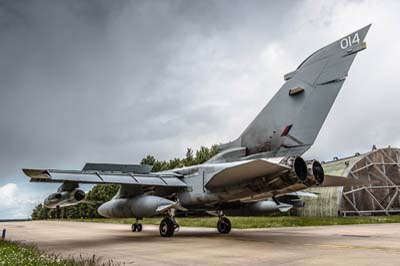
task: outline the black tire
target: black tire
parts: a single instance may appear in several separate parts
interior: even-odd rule
[[[136,232],[137,230],[137,225],[136,224],[132,224],[131,229],[132,232]]]
[[[161,221],[160,225],[159,230],[161,236],[164,237],[172,237],[174,233],[175,229],[175,226],[173,220],[169,218],[165,218]]]
[[[140,224],[137,224],[137,232],[141,232],[143,228],[142,224],[138,223]]]
[[[230,233],[231,229],[231,223],[229,219],[225,217],[222,217],[217,223],[217,228],[219,233],[223,234],[227,234]]]

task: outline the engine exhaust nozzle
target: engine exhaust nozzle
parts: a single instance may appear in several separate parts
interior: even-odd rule
[[[307,165],[305,161],[300,157],[295,157],[293,163],[293,170],[299,180],[300,181],[304,183],[307,181],[308,173]]]
[[[322,166],[320,162],[316,160],[313,160],[307,163],[308,171],[309,178],[313,181],[312,182],[317,184],[318,185],[322,184],[324,180],[324,171]]]

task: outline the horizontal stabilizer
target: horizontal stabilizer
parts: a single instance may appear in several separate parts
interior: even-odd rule
[[[323,184],[319,186],[324,187],[337,187],[344,186],[342,187],[355,186],[360,186],[371,185],[373,182],[369,180],[365,179],[345,178],[347,177],[329,175],[325,175]]]
[[[225,168],[213,175],[206,185],[206,188],[212,189],[234,185],[246,182],[253,179],[265,176],[269,176],[277,174],[281,172],[286,171],[291,169],[290,167],[269,161],[265,159],[255,159],[257,160],[244,161],[240,162],[230,163],[231,166]]]
[[[292,196],[305,197],[314,198],[318,198],[318,195],[316,193],[303,191],[295,191],[297,192],[293,192],[284,194],[285,195]]]

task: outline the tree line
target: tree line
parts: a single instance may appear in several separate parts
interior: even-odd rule
[[[59,209],[50,209],[45,207],[41,204],[37,205],[33,210],[31,215],[33,220],[38,220],[60,218],[60,217],[72,219],[81,218],[99,218],[101,217],[97,212],[98,207],[105,202],[111,200],[117,192],[120,186],[121,185],[108,184],[106,185],[100,184],[94,186],[87,194],[84,202],[73,206],[63,207]],[[209,148],[203,146],[195,152],[189,147],[184,158],[176,158],[169,160],[157,160],[153,155],[148,155],[142,159],[140,163],[153,166],[152,171],[153,172],[163,171],[181,167],[195,165],[203,163],[218,153],[218,149],[216,145],[214,145]]]

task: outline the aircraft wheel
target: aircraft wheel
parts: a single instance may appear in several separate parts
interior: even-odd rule
[[[141,232],[143,228],[142,224],[140,223],[138,224],[137,225],[137,232]]]
[[[133,232],[139,231],[138,230],[137,224],[132,224],[131,229],[132,233]]]
[[[174,233],[175,229],[175,227],[174,223],[171,218],[167,217],[168,218],[165,218],[161,221],[159,229],[160,233],[160,235],[163,237],[172,237]]]
[[[231,223],[229,219],[225,217],[221,217],[217,223],[217,228],[219,233],[224,234],[228,234],[231,230]]]

